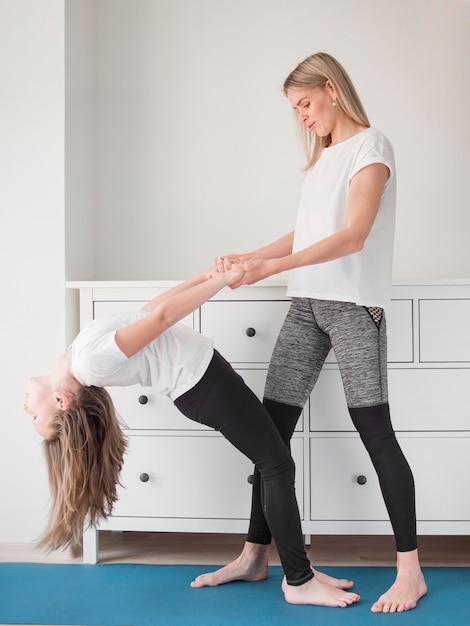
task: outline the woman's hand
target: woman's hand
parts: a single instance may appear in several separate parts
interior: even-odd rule
[[[236,288],[243,285],[250,285],[258,282],[274,274],[278,271],[275,267],[275,260],[252,259],[254,260],[248,260],[242,263],[234,263],[232,266],[232,270],[243,273],[241,279],[235,282],[230,285],[232,289]]]
[[[250,255],[229,254],[224,256],[218,257],[215,260],[215,264],[219,272],[223,272],[231,269],[234,264],[240,264],[244,263],[250,259]]]
[[[219,257],[216,261],[216,265],[207,272],[208,278],[219,276],[225,276],[228,280],[227,285],[234,289],[244,285],[250,285],[270,276],[278,271],[274,266],[275,260],[250,259],[242,260],[236,255],[231,255],[224,257]]]

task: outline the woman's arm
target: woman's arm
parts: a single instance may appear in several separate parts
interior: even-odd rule
[[[199,274],[164,294],[162,298],[158,297],[142,308],[150,313],[143,318],[117,331],[115,336],[116,344],[126,356],[131,357],[164,332],[170,327],[188,315],[225,287],[240,279],[242,272],[231,270],[220,274],[214,269]]]
[[[243,279],[232,284],[233,288],[247,284],[251,284],[275,274],[299,267],[331,261],[361,251],[373,225],[379,207],[382,193],[390,171],[385,165],[378,163],[367,166],[359,171],[351,180],[347,199],[344,224],[340,231],[300,251],[277,258],[257,259],[249,260],[243,263],[232,265],[234,269],[244,271]]]
[[[219,257],[215,260],[216,266],[220,272],[227,268],[227,264],[240,263],[255,259],[269,259],[282,257],[291,254],[293,245],[294,235],[294,230],[279,239],[250,253],[238,254],[231,254]]]

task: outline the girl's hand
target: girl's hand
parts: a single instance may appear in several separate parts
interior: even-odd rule
[[[206,276],[208,280],[213,279],[222,281],[225,285],[230,286],[241,281],[243,278],[244,271],[240,266],[236,270],[227,265],[227,269],[220,270],[215,266],[206,271]]]

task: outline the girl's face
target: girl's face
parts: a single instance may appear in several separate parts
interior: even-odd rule
[[[337,107],[333,106],[334,94],[328,86],[324,88],[319,87],[300,91],[288,91],[287,96],[294,110],[298,113],[300,123],[306,126],[310,132],[315,133],[320,137],[325,137],[332,133],[335,127],[337,119]]]
[[[26,385],[25,399],[23,409],[33,417],[33,425],[40,436],[50,440],[54,434],[54,430],[52,424],[54,415],[59,407],[59,403],[58,394],[53,391],[50,387],[50,382],[48,376],[41,376],[28,379]]]

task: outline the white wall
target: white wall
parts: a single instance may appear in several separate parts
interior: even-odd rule
[[[65,321],[64,202],[64,25],[63,0],[0,0],[0,203],[2,218],[0,233],[0,264],[2,299],[0,334],[2,387],[0,410],[1,429],[0,446],[0,489],[1,497],[0,542],[25,542],[34,540],[42,529],[48,498],[40,439],[32,428],[31,419],[22,409],[26,377],[43,371],[64,348]]]
[[[66,276],[68,280],[89,280],[94,278],[95,250],[94,218],[95,206],[95,163],[94,152],[95,140],[94,136],[95,94],[94,0],[66,0],[65,6],[65,202]],[[66,294],[66,333],[67,343],[71,343],[79,328],[79,291],[67,289]]]
[[[358,89],[372,123],[387,132],[395,147],[399,178],[397,234],[394,274],[396,278],[469,277],[470,271],[467,237],[470,227],[467,195],[470,82],[470,2],[464,0],[217,0],[97,0],[96,5],[96,257],[95,276],[99,279],[183,278],[210,263],[215,254],[247,251],[280,235],[293,227],[299,189],[299,169],[303,156],[295,138],[288,103],[280,92],[284,78],[299,61],[319,49],[331,52],[345,65]]]
[[[94,76],[95,53],[94,44],[94,0],[66,0],[65,6],[65,154],[66,248],[67,278],[85,280],[94,278],[94,185],[95,177],[94,148]]]

